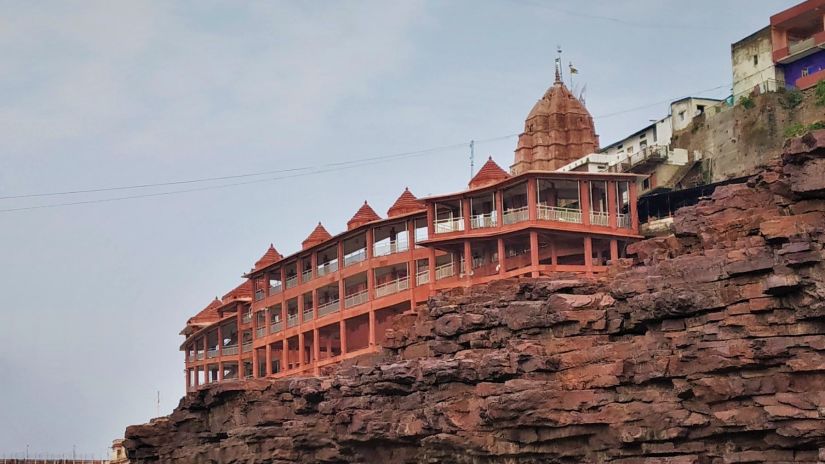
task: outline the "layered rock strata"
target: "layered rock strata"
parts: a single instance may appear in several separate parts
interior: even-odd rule
[[[635,257],[614,267],[609,276],[594,281],[574,276],[505,281],[443,295],[396,321],[383,354],[336,367],[323,377],[221,384],[186,396],[171,416],[127,429],[125,445],[133,463],[591,463],[672,463],[819,462],[825,459],[825,144],[825,130],[790,142],[783,157],[744,184],[724,186],[694,207],[679,210],[674,220],[675,235],[634,243],[629,250]]]

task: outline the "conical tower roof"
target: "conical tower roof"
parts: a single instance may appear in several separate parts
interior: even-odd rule
[[[557,73],[555,82],[535,105],[527,116],[524,133],[520,134],[515,155],[515,161],[511,168],[512,175],[531,170],[555,170],[586,155],[598,151],[599,143],[591,115],[580,100],[573,95],[561,81]]]
[[[236,299],[243,298],[251,298],[253,293],[253,283],[251,279],[247,279],[246,281],[239,285],[234,289],[229,292],[222,297],[222,303],[226,304]]]
[[[495,183],[510,177],[510,175],[505,171],[490,157],[488,159],[475,176],[469,181],[469,188],[472,189],[481,187]]]
[[[321,221],[318,224],[308,237],[302,242],[302,249],[307,249],[332,238],[328,231],[322,226]]]
[[[379,215],[371,208],[366,200],[365,200],[363,204],[354,215],[347,223],[347,229],[351,230],[369,222],[381,219]]]
[[[200,324],[209,323],[217,321],[219,317],[217,309],[222,306],[222,301],[216,296],[208,305],[197,314],[188,320],[187,324]]]
[[[392,206],[388,209],[387,213],[388,217],[393,217],[413,212],[422,210],[426,208],[423,203],[419,201],[415,195],[410,192],[409,188],[405,188],[405,189]]]
[[[258,270],[268,266],[282,259],[282,255],[275,249],[272,243],[264,254],[259,260],[255,262],[253,270]]]

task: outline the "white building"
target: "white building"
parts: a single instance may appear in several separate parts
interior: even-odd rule
[[[752,93],[762,93],[776,91],[784,86],[784,75],[781,69],[777,68],[774,64],[772,55],[773,49],[770,26],[767,26],[731,45],[731,52],[733,83],[732,93],[735,102],[742,96],[746,96]]]

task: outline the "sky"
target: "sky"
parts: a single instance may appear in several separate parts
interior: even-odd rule
[[[668,102],[688,95],[723,98],[731,94],[730,44],[769,24],[769,16],[797,2],[774,0],[633,0],[521,0],[244,2],[196,1],[0,1],[0,341],[0,373],[0,457],[26,452],[101,456],[127,425],[145,422],[156,415],[156,396],[160,392],[160,414],[169,414],[184,393],[183,355],[178,349],[185,320],[241,282],[241,277],[273,242],[281,254],[293,253],[319,220],[335,235],[366,199],[382,215],[406,186],[417,196],[462,190],[470,178],[469,141],[475,139],[476,168],[489,156],[505,168],[512,163],[516,138],[530,109],[552,83],[557,44],[563,48],[562,61],[579,69],[572,86],[582,92],[604,146],[668,114]],[[226,176],[244,177],[154,187],[44,196],[18,196],[185,181]]]

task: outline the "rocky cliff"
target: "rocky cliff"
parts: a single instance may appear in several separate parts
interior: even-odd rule
[[[441,296],[396,323],[384,355],[339,367],[326,377],[224,384],[189,395],[169,417],[127,429],[125,445],[133,463],[574,463],[587,462],[646,463],[818,462],[825,459],[825,166],[825,131],[790,142],[783,157],[745,184],[722,187],[697,206],[680,210],[675,219],[676,235],[636,243],[630,248],[637,260],[616,266],[609,276],[595,280],[567,277],[502,282]]]

